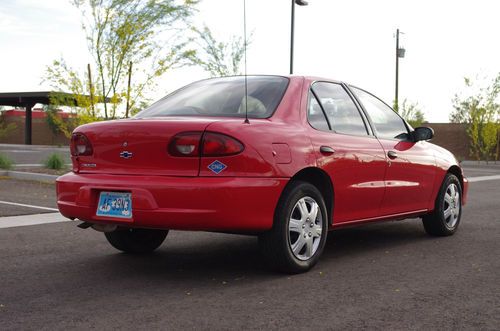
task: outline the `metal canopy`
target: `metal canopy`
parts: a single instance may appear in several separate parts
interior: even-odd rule
[[[51,95],[56,95],[58,98],[58,105],[74,106],[78,106],[78,101],[74,94],[55,91],[43,91],[41,92],[16,92],[0,93],[0,105],[5,105],[25,108],[26,112],[25,119],[25,144],[30,145],[32,144],[32,109],[35,104],[39,103],[49,105],[51,104]],[[91,98],[88,95],[81,95],[78,97],[84,97]],[[106,102],[111,101],[107,97]]]

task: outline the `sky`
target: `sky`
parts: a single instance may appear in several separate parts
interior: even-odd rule
[[[463,91],[464,77],[493,78],[500,70],[500,1],[494,0],[394,0],[352,0],[348,1],[326,0],[309,0],[309,6],[297,6],[295,12],[295,51],[294,74],[318,76],[344,81],[368,90],[390,104],[394,98],[395,64],[395,34],[397,27],[404,33],[400,38],[400,45],[406,49],[406,57],[400,60],[399,99],[418,103],[429,122],[448,122],[449,113],[453,110],[452,101],[455,94]],[[90,61],[79,11],[72,6],[69,0],[0,0],[0,92],[50,90],[50,86],[42,80],[45,68],[55,59],[63,57],[70,66],[84,70]],[[289,68],[290,22],[291,0],[247,0],[247,31],[253,33],[247,56],[247,74],[270,74],[287,75]],[[243,0],[202,0],[193,21],[196,26],[207,25],[218,39],[227,40],[233,35],[243,35]],[[156,99],[190,82],[208,77],[200,68],[181,68],[169,72],[158,81],[158,86],[149,96]]]

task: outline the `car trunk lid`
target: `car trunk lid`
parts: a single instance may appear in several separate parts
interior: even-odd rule
[[[208,125],[218,120],[214,118],[174,117],[167,118],[143,119],[132,119],[95,123],[81,127],[76,131],[84,134],[92,144],[93,154],[89,156],[83,156],[73,157],[73,169],[81,173],[119,174],[140,175],[196,176],[198,176],[200,163],[199,157],[179,157],[171,156],[168,152],[169,141],[177,134],[183,132],[203,132]]]

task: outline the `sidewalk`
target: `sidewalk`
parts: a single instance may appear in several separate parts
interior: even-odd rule
[[[60,176],[40,173],[26,172],[19,171],[5,170],[0,170],[0,176],[5,176],[10,177],[16,179],[24,180],[28,180],[44,182],[55,183],[55,180]]]

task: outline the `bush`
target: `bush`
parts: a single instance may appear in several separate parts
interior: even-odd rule
[[[45,167],[49,169],[58,170],[64,169],[65,168],[65,164],[64,160],[59,154],[55,153],[51,155],[50,155],[45,162]]]
[[[12,168],[13,162],[12,160],[5,155],[4,154],[0,154],[0,169],[5,169],[7,170]]]

